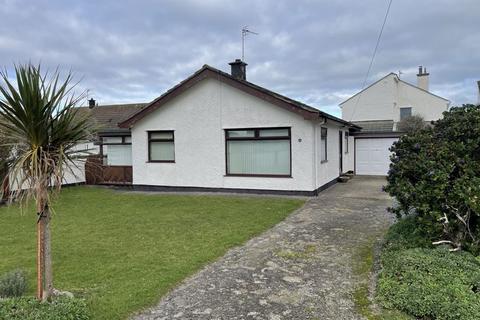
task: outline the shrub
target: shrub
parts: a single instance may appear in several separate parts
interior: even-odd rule
[[[427,125],[423,117],[419,115],[414,115],[407,117],[399,121],[397,125],[397,130],[403,132],[408,132],[406,133],[418,131],[424,129]]]
[[[419,247],[426,248],[432,247],[432,241],[429,237],[426,231],[422,229],[422,224],[418,222],[419,217],[413,214],[402,218],[390,227],[384,238],[383,252],[404,250],[405,249],[410,249]]]
[[[24,271],[18,269],[11,272],[4,274],[0,279],[0,297],[17,297],[21,296],[26,293],[27,287],[27,280]]]
[[[466,105],[459,108],[452,108],[449,112],[445,112],[443,119],[436,122],[433,128],[427,128],[404,135],[392,147],[392,161],[385,190],[397,200],[398,206],[391,209],[397,216],[408,215],[413,212],[417,214],[417,222],[421,224],[423,230],[428,238],[439,240],[449,243],[456,249],[462,248],[475,253],[480,253],[480,106]]]
[[[23,297],[21,298],[13,298],[0,300],[0,319],[11,320],[86,320],[91,319],[90,313],[84,300],[64,297],[54,299],[52,302],[40,302],[36,299],[32,297]]]
[[[472,254],[465,252],[452,253],[444,248],[429,249],[425,248],[415,248],[398,251],[387,251],[382,257],[383,268],[379,277],[377,292],[377,298],[381,305],[390,309],[394,308],[408,313],[416,317],[431,319],[458,320],[480,319],[480,263]]]

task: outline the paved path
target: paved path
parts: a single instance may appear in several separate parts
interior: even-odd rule
[[[139,320],[148,319],[220,319],[224,320],[243,319],[266,319],[270,320],[293,319],[362,319],[355,311],[352,293],[358,280],[352,271],[352,261],[356,256],[356,248],[384,231],[391,221],[385,209],[392,201],[380,190],[385,179],[357,177],[345,184],[338,184],[323,192],[319,196],[308,201],[305,206],[290,216],[283,222],[242,246],[229,251],[225,256],[185,281],[161,300],[158,305],[135,318]]]

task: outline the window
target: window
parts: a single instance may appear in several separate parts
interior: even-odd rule
[[[400,108],[400,120],[404,119],[405,118],[410,117],[412,114],[412,108],[410,107],[402,107],[404,108]]]
[[[345,150],[345,154],[348,154],[349,150],[349,133],[347,130],[344,134],[345,144],[344,142],[345,147],[344,145]]]
[[[103,164],[109,166],[132,166],[131,136],[106,136],[102,138],[102,153],[104,157]]]
[[[148,133],[148,162],[175,162],[174,143],[174,131],[152,131]]]
[[[327,135],[328,131],[327,128],[321,128],[321,162],[327,162],[327,140]]]
[[[260,128],[258,129],[239,129],[225,130],[226,146],[226,174],[238,176],[266,176],[291,177],[291,139],[290,128]]]

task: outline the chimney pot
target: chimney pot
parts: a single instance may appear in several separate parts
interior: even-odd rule
[[[417,87],[427,91],[429,90],[429,73],[426,72],[426,67],[420,66],[419,67],[419,71],[417,75]]]
[[[231,76],[239,80],[246,80],[246,69],[247,63],[244,62],[240,59],[235,59],[235,61],[234,62],[230,62],[229,64],[231,67]]]
[[[89,104],[89,108],[91,109],[95,107],[96,106],[96,102],[95,99],[92,98],[88,100]]]

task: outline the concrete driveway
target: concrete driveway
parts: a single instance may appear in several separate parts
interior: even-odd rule
[[[356,312],[352,294],[361,279],[356,276],[352,269],[360,247],[381,236],[393,219],[385,210],[391,204],[391,200],[382,190],[385,178],[356,177],[345,184],[337,184],[308,201],[306,205],[291,215],[283,222],[261,235],[249,241],[243,246],[231,250],[223,257],[184,282],[161,300],[157,306],[134,318],[139,319],[267,319],[271,320],[290,319],[362,319]]]

